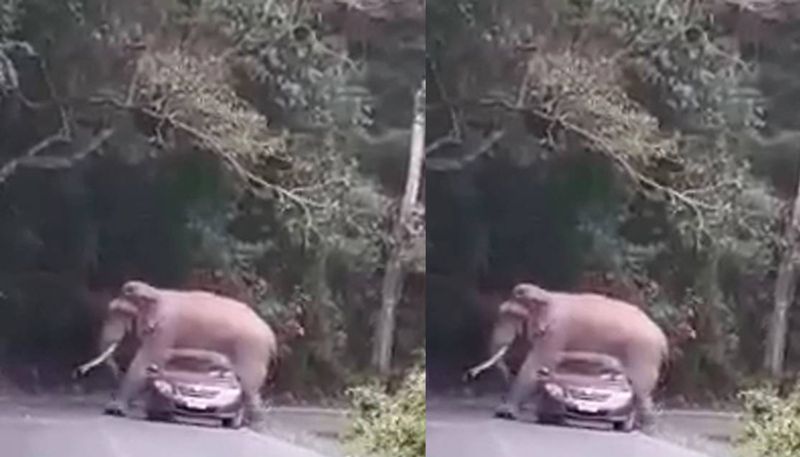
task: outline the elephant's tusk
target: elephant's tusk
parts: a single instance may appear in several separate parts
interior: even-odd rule
[[[498,361],[502,359],[510,348],[510,344],[508,344],[503,346],[490,358],[484,362],[468,370],[467,374],[469,378],[475,378],[481,373],[487,369],[495,365]]]
[[[81,376],[85,375],[88,371],[92,369],[106,361],[113,353],[116,349],[120,342],[115,342],[110,345],[105,351],[93,359],[86,363],[76,368],[76,373]]]

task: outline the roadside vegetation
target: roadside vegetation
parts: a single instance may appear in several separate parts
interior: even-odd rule
[[[740,447],[740,454],[746,457],[754,456],[765,457],[790,457],[800,455],[800,386],[796,386],[786,395],[779,395],[774,388],[763,388],[744,391],[741,395],[745,411],[745,424],[742,434],[737,440]]]
[[[345,437],[346,444],[352,455],[360,457],[421,457],[425,456],[426,406],[425,382],[426,378],[424,365],[420,365],[406,375],[399,387],[392,392],[388,392],[382,383],[370,383],[349,389],[349,393],[352,403],[352,424]]]

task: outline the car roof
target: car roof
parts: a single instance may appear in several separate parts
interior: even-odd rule
[[[565,361],[582,361],[599,364],[611,368],[622,370],[622,365],[619,359],[613,356],[607,354],[585,351],[566,351],[561,353],[557,361],[559,364]]]

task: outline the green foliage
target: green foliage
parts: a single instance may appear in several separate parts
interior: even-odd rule
[[[62,304],[32,295],[39,287],[23,279],[46,271],[78,297],[60,311],[74,316],[65,332],[81,329],[88,343],[86,313],[85,289],[116,288],[121,280],[135,276],[167,287],[180,287],[190,269],[216,269],[246,285],[259,312],[278,327],[286,316],[302,306],[306,335],[283,366],[304,382],[325,377],[333,390],[361,354],[347,354],[345,347],[368,353],[368,345],[353,345],[348,334],[368,334],[370,318],[353,316],[372,313],[386,244],[391,188],[363,163],[367,156],[398,181],[403,179],[400,167],[387,166],[379,144],[364,141],[369,129],[383,131],[386,119],[377,119],[373,107],[377,102],[403,120],[398,130],[409,129],[411,96],[392,86],[405,71],[407,55],[386,53],[379,69],[387,78],[375,82],[368,59],[351,55],[350,37],[326,22],[318,4],[292,0],[273,1],[175,0],[133,5],[126,0],[20,0],[0,3],[0,41],[12,35],[43,56],[42,66],[10,61],[0,50],[0,86],[15,91],[19,65],[21,93],[29,100],[0,105],[0,130],[13,133],[0,145],[0,166],[4,167],[65,125],[59,148],[35,149],[36,159],[58,162],[59,167],[17,167],[0,189],[0,242],[5,254],[0,262],[1,312],[26,336],[41,303]],[[73,161],[66,160],[108,130],[112,135]],[[56,196],[68,197],[77,210],[64,217]],[[386,102],[388,94],[409,104],[408,114]],[[381,24],[390,30],[397,18],[381,17]],[[68,358],[59,353],[51,356],[64,364]],[[342,282],[367,292],[352,293]],[[31,336],[13,349],[30,345]]]
[[[741,397],[744,403],[745,411],[745,424],[743,432],[738,441],[742,455],[765,457],[787,457],[799,455],[800,443],[800,388],[796,387],[787,397],[780,397],[774,389],[770,388],[753,389],[742,392]]]
[[[16,30],[19,12],[19,7],[22,0],[4,0],[0,5],[0,39],[7,38]]]
[[[354,418],[346,440],[355,455],[375,457],[421,457],[425,455],[425,432],[426,428],[425,413],[425,371],[424,366],[416,368],[408,374],[400,388],[393,394],[387,394],[381,384],[377,382],[350,389],[349,394],[353,402]]]
[[[693,386],[737,384],[736,369],[757,364],[758,348],[743,348],[743,336],[760,332],[769,294],[744,284],[769,286],[782,236],[779,223],[787,202],[778,197],[796,189],[796,161],[785,175],[781,194],[752,165],[771,161],[761,136],[766,125],[763,109],[790,98],[770,95],[781,91],[758,80],[773,73],[742,56],[737,40],[706,5],[668,0],[631,0],[515,2],[498,3],[480,0],[449,0],[429,5],[429,78],[432,82],[428,110],[428,134],[436,147],[431,154],[457,164],[435,174],[442,181],[428,186],[430,220],[428,244],[435,252],[437,273],[453,278],[469,278],[478,287],[507,287],[514,278],[527,277],[554,288],[571,289],[580,270],[607,271],[627,279],[643,293],[648,311],[669,330],[688,308],[694,311],[698,340],[690,345],[692,354],[673,363],[674,370],[687,372],[687,379],[701,379]],[[466,340],[475,330],[467,322],[459,328]],[[597,183],[589,197],[581,198],[588,182]],[[579,163],[592,170],[591,178],[582,174]],[[453,313],[442,310],[443,322]]]

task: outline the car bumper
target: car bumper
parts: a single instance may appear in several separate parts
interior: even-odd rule
[[[160,393],[151,391],[148,396],[147,407],[148,411],[180,416],[198,418],[231,419],[235,418],[240,412],[243,406],[241,399],[228,403],[207,402],[205,401],[198,405],[189,405],[184,399],[168,397]]]
[[[634,410],[632,402],[621,406],[608,406],[601,403],[566,399],[564,400],[554,398],[546,394],[542,394],[538,406],[538,411],[543,414],[553,417],[568,419],[613,422],[623,422],[629,419]]]

